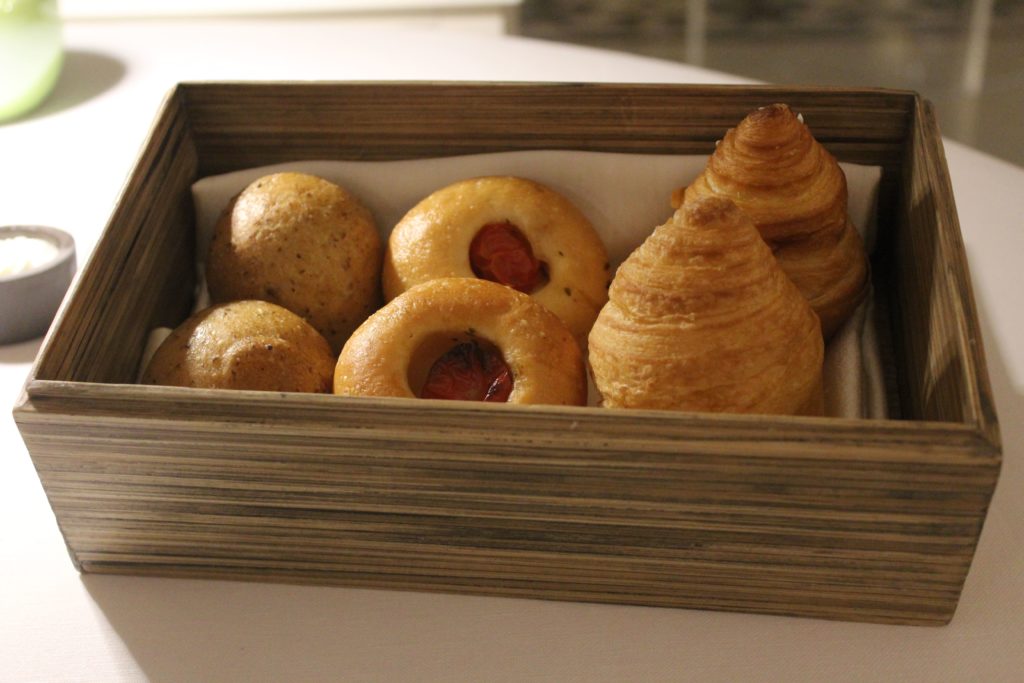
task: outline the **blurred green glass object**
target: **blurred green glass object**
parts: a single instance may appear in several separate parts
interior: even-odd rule
[[[0,122],[9,121],[32,110],[50,93],[58,78],[63,60],[60,21],[55,0],[0,0]]]

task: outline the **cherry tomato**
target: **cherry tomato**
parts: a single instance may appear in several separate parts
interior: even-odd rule
[[[535,258],[530,242],[514,224],[506,221],[485,224],[477,233],[470,245],[470,260],[473,271],[480,278],[500,283],[525,293],[531,292],[540,284],[543,277],[543,264]]]
[[[420,395],[423,398],[496,402],[506,402],[513,388],[513,380],[510,370],[498,351],[484,348],[474,340],[455,345],[432,364]]]

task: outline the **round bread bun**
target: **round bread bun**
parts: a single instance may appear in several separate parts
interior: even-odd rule
[[[381,277],[385,296],[389,301],[417,284],[443,277],[482,278],[514,285],[476,271],[471,254],[474,242],[487,226],[513,226],[529,246],[535,263],[541,265],[535,286],[518,287],[558,315],[582,345],[600,309],[607,300],[607,288],[610,276],[607,252],[598,234],[583,213],[566,198],[542,184],[518,177],[490,176],[461,181],[434,192],[411,209],[391,232]]]
[[[142,378],[142,383],[186,387],[258,390],[288,392],[330,392],[334,357],[326,340],[306,321],[282,307],[262,301],[247,300],[215,305],[194,314],[173,331],[155,352]]]
[[[495,352],[510,372],[510,391],[507,395],[507,403],[534,404],[585,405],[587,393],[585,367],[580,348],[566,326],[554,314],[527,295],[496,283],[470,278],[444,278],[417,285],[385,305],[353,333],[337,361],[334,378],[334,394],[356,396],[421,397],[439,363],[459,347]]]
[[[350,334],[380,304],[379,277],[383,246],[370,212],[357,199],[338,185],[317,177],[299,173],[279,173],[260,178],[244,189],[227,207],[215,226],[206,264],[207,281],[212,300],[218,302],[256,298],[278,304],[305,318],[327,339],[336,353]]]

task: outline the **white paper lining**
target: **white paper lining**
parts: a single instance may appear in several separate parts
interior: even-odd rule
[[[547,185],[573,201],[590,219],[606,245],[613,268],[673,213],[669,201],[672,191],[691,182],[705,166],[706,155],[646,155],[559,151],[526,151],[402,161],[308,161],[266,166],[201,179],[192,186],[197,228],[197,272],[201,275],[194,311],[206,307],[209,301],[202,278],[202,267],[215,222],[231,198],[260,176],[287,170],[313,174],[340,184],[362,200],[373,214],[384,240],[406,211],[435,190],[462,179],[487,175],[520,175]],[[870,297],[827,345],[825,364],[826,414],[838,417],[886,417],[885,395]],[[849,212],[869,251],[874,248],[876,204],[881,168],[843,163],[850,193]],[[143,356],[142,369],[170,330],[154,330]]]

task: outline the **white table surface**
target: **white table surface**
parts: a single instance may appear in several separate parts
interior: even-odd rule
[[[712,612],[340,588],[109,576],[80,576],[73,568],[36,475],[7,407],[0,420],[0,681],[336,681],[651,680],[1024,681],[1024,367],[1024,275],[1024,170],[948,141],[946,150],[978,302],[1004,443],[1002,474],[956,616],[948,627],[900,627]],[[616,81],[719,83],[745,80],[684,65],[516,38],[405,31],[339,22],[179,21],[167,23],[91,23],[66,26],[68,62],[57,92],[40,110],[21,122],[0,126],[0,224],[33,223],[62,227],[76,236],[80,257],[90,253],[165,92],[177,81],[235,79],[428,79]],[[11,407],[40,343],[0,346],[0,405]]]

